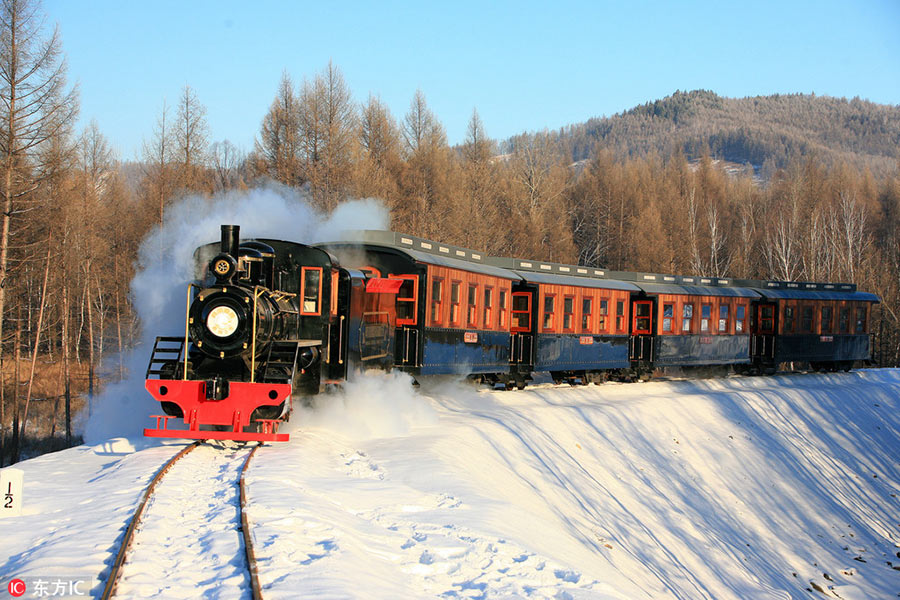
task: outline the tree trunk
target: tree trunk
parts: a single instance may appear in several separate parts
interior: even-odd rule
[[[10,226],[13,204],[13,193],[12,189],[14,164],[14,124],[16,104],[16,91],[13,87],[8,98],[8,120],[6,124],[7,152],[4,168],[4,180],[2,222],[0,226],[0,358],[2,358],[3,343],[2,345],[6,295]],[[10,51],[14,57],[16,50],[15,28],[11,28]],[[14,81],[17,76],[15,71],[16,61],[12,61],[10,79]],[[15,436],[13,433],[13,453],[17,452]],[[17,395],[14,395],[14,400],[17,407]]]
[[[5,410],[6,401],[5,384],[5,379],[3,365],[3,358],[0,354],[0,469],[5,465]]]
[[[85,281],[85,300],[87,311],[88,344],[89,342],[88,355],[88,414],[91,415],[92,411],[92,403],[94,392],[94,338],[93,315],[92,304],[90,294],[90,280],[89,276],[91,265],[88,263]]]
[[[11,464],[18,462],[20,455],[20,446],[21,442],[19,434],[19,385],[22,329],[21,306],[17,306],[17,315],[16,324],[14,357],[13,406],[14,414],[13,418],[11,452]]]
[[[45,308],[51,260],[51,245],[49,239],[46,259],[45,270],[40,298],[36,329],[31,361],[30,370],[24,407],[21,424],[21,439],[25,440],[25,433],[28,420],[28,413],[33,390],[33,385],[41,333]]]
[[[62,395],[63,375],[63,370],[60,368],[57,382],[56,391],[54,398],[53,410],[51,422],[50,439],[55,438],[57,426],[60,400]]]
[[[68,285],[63,285],[63,310],[62,333],[62,345],[64,377],[65,420],[66,424],[66,443],[67,447],[71,447],[72,437],[71,408],[70,379],[70,368],[69,335],[70,323],[69,298],[69,292]]]
[[[97,284],[96,290],[98,303],[96,308],[98,321],[96,347],[96,371],[102,371],[102,363],[104,355],[104,343],[105,321],[106,308],[103,302],[104,298],[99,278],[95,279]]]
[[[115,293],[115,306],[116,320],[117,342],[118,360],[119,380],[124,380],[123,348],[122,335],[121,315],[120,294],[118,268],[118,251],[114,251],[114,271]]]

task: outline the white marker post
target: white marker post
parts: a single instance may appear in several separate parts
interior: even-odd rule
[[[24,472],[20,469],[12,468],[0,469],[0,518],[20,515],[22,510],[23,500]]]

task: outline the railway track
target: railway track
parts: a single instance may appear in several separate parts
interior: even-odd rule
[[[234,503],[228,503],[215,514],[193,514],[191,505],[182,498],[174,498],[170,505],[183,508],[182,515],[200,522],[219,523],[219,531],[208,531],[197,535],[205,540],[212,535],[221,536],[237,529],[241,530],[240,543],[231,538],[223,542],[217,541],[201,543],[200,552],[216,554],[224,548],[232,549],[236,544],[242,547],[238,552],[243,555],[244,572],[228,574],[227,583],[232,584],[239,580],[247,586],[254,600],[262,599],[250,526],[245,508],[248,504],[245,478],[251,458],[262,444],[255,444],[243,457],[239,456],[244,447],[221,449],[198,441],[186,446],[160,469],[146,487],[128,526],[107,579],[101,598],[105,600],[114,597],[122,590],[123,576],[141,543],[141,533],[145,528],[145,519],[157,498],[157,488],[165,486],[166,475],[187,455],[206,447],[213,453],[203,458],[214,467],[199,472],[218,471],[221,475],[217,479],[226,479],[233,470],[234,458],[242,459],[239,475],[230,490],[207,490],[208,494],[220,498],[230,492],[234,494]],[[166,525],[157,525],[148,535],[147,546],[158,545],[150,550],[151,555],[162,555],[167,558],[172,571],[177,574],[182,561],[174,560],[164,550],[172,539],[169,529],[178,529],[184,523],[173,515],[171,509],[156,517],[171,521]],[[191,498],[200,498],[197,505],[209,508],[215,503],[222,505],[221,501],[203,502],[201,490],[176,488]],[[154,594],[139,582],[132,585],[140,595]],[[234,522],[229,516],[228,505],[236,508],[240,518]],[[157,581],[166,581],[173,574],[161,572]],[[197,545],[197,539],[186,542],[182,539],[182,546]],[[187,536],[194,533],[187,524]],[[189,569],[198,569],[192,560]]]

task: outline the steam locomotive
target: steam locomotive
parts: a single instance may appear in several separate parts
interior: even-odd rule
[[[163,410],[154,428],[145,429],[145,436],[202,439],[288,441],[276,428],[290,417],[292,399],[308,397],[363,371],[399,369],[416,377],[453,373],[496,385],[523,389],[535,371],[548,371],[556,382],[599,383],[611,377],[635,379],[665,366],[703,372],[774,373],[781,363],[802,362],[817,370],[849,370],[855,362],[870,359],[869,321],[877,296],[857,290],[854,284],[736,280],[608,271],[590,267],[487,256],[476,251],[388,231],[355,232],[353,240],[312,245],[269,239],[241,241],[239,226],[222,225],[220,243],[205,244],[195,251],[195,281],[188,286],[184,336],[156,338],[146,376],[146,388]],[[188,429],[169,428],[168,421],[182,418]]]

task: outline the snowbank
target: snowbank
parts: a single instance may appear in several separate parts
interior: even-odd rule
[[[797,598],[814,592],[844,598],[894,597],[900,587],[900,500],[900,370],[579,387],[536,386],[523,392],[491,392],[451,385],[408,394],[400,380],[347,392],[351,396],[324,398],[318,414],[294,431],[292,444],[261,448],[249,474],[250,513],[266,598],[331,597],[374,598],[396,597],[747,598]],[[110,561],[127,514],[150,475],[177,448],[131,440],[133,445],[82,447],[26,461],[26,515],[0,522],[0,532],[9,556],[0,566],[3,577],[60,573],[100,573]],[[216,473],[197,473],[197,486],[216,485]],[[402,400],[403,416],[386,414],[393,396]],[[184,586],[203,580],[185,564]],[[189,538],[176,514],[168,527]]]

